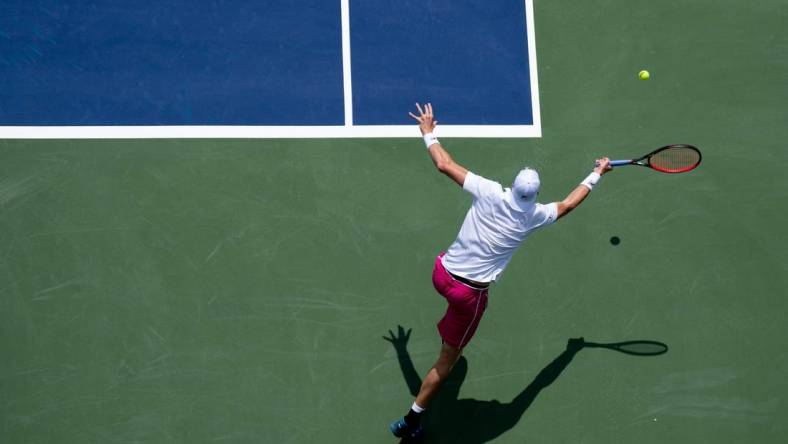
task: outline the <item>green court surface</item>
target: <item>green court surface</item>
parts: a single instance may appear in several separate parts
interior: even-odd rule
[[[409,361],[423,377],[441,345],[434,326],[446,306],[429,281],[434,257],[453,241],[471,198],[434,169],[418,137],[411,139],[337,140],[0,141],[0,443],[121,442],[395,443],[386,427],[411,405]],[[632,166],[605,176],[586,203],[565,219],[529,238],[491,292],[489,308],[459,370],[428,412],[428,443],[781,443],[788,433],[786,319],[788,280],[788,150],[788,5],[781,1],[639,1],[539,2],[535,4],[543,138],[522,140],[444,139],[445,147],[468,169],[507,184],[525,163],[542,173],[542,200],[561,200],[589,171],[595,156],[630,157],[668,143],[693,143],[705,153],[702,165],[691,174],[665,175]],[[666,342],[668,353],[639,358],[599,348],[563,354],[568,338],[580,336],[597,343],[644,339]],[[405,355],[382,337],[399,325],[412,330]],[[650,81],[637,80],[640,69],[651,71]]]

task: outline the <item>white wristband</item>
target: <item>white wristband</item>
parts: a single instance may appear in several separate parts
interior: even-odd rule
[[[592,190],[595,185],[597,184],[601,177],[600,174],[596,173],[597,172],[593,172],[587,176],[581,183],[581,185],[585,186],[590,190]]]
[[[423,139],[427,149],[429,149],[431,145],[439,143],[439,142],[436,136],[432,133],[428,133],[423,136]]]

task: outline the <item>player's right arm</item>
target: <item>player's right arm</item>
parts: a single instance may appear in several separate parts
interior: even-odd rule
[[[443,148],[434,136],[429,142],[428,151],[438,171],[446,175],[454,181],[462,188],[469,171],[461,165],[455,162],[448,152]],[[409,112],[409,115],[419,122],[419,127],[423,136],[431,134],[437,123],[434,119],[431,103],[427,103],[423,109],[417,102],[416,105],[419,115],[414,114]]]
[[[564,200],[557,202],[557,217],[559,219],[570,212],[582,203],[589,194],[594,183],[587,183],[591,177],[590,175],[586,180],[575,188]],[[609,166],[610,161],[609,158],[606,157],[596,160],[596,166],[594,169],[594,173],[598,174],[600,177],[613,168]]]

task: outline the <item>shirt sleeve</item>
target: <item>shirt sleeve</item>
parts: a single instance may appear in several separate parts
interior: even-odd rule
[[[546,205],[540,204],[536,204],[532,225],[530,228],[533,229],[544,227],[554,223],[557,219],[557,203],[554,202]]]
[[[503,192],[502,186],[498,183],[468,171],[462,187],[477,199],[483,199]]]

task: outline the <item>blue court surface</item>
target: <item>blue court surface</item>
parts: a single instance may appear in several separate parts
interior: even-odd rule
[[[425,1],[353,0],[235,1],[180,0],[124,2],[109,0],[82,2],[46,0],[7,0],[0,7],[0,137],[340,137],[413,136],[414,129],[407,113],[416,101],[440,103],[443,136],[540,136],[540,128],[531,1],[509,0],[453,2],[448,0]]]

